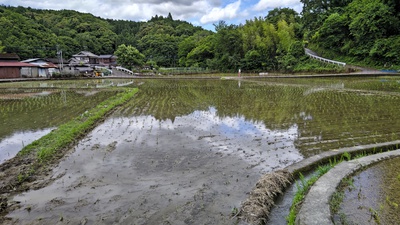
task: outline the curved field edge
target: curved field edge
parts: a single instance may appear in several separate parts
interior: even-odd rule
[[[301,173],[306,173],[322,167],[323,173],[324,174],[328,168],[325,168],[327,164],[331,167],[337,164],[345,159],[345,161],[349,160],[353,157],[358,158],[362,156],[372,155],[384,152],[389,152],[400,148],[400,140],[396,141],[358,146],[336,149],[319,154],[305,159],[280,170],[265,174],[257,183],[251,192],[247,200],[243,202],[238,214],[236,216],[239,218],[252,224],[268,224],[268,218],[275,201],[279,195],[282,195],[289,186],[294,184],[295,178],[301,177]],[[301,199],[298,199],[297,204],[294,208],[294,215],[289,215],[291,216],[290,220],[294,221],[306,195],[309,190],[322,174],[321,174],[310,181],[303,181],[309,184],[307,186],[301,195]],[[264,180],[269,180],[269,182],[264,182]]]
[[[7,199],[10,195],[31,189],[37,189],[44,186],[53,180],[51,179],[42,179],[49,175],[51,170],[68,151],[74,144],[90,131],[109,114],[118,107],[122,105],[132,98],[137,93],[138,89],[134,88],[117,94],[100,103],[95,107],[78,116],[66,123],[61,125],[56,129],[39,139],[24,147],[15,157],[0,165],[0,224],[4,215],[13,204],[7,203]]]

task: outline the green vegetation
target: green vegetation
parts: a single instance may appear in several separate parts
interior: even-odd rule
[[[133,69],[134,66],[139,66],[143,65],[145,56],[138,51],[135,47],[131,46],[132,45],[127,46],[123,44],[119,46],[118,47],[114,54],[118,57],[118,63],[124,67],[129,69]]]
[[[300,72],[337,72],[341,69],[324,64],[310,63],[308,58],[304,53],[301,29],[301,20],[297,12],[292,9],[286,8],[272,10],[266,16],[249,20],[243,25],[229,25],[222,21],[214,25],[216,32],[208,31],[184,21],[174,20],[170,14],[166,17],[156,16],[146,22],[139,22],[115,20],[106,20],[92,15],[69,10],[58,11],[33,9],[29,8],[0,6],[0,40],[4,46],[4,51],[17,53],[23,59],[40,57],[45,58],[56,57],[57,48],[63,50],[65,59],[83,50],[90,51],[96,54],[110,54],[114,53],[119,56],[119,62],[128,68],[143,64],[154,67],[187,67],[208,69],[212,71],[229,72],[237,72],[239,68],[244,72],[283,72],[287,73]]]
[[[215,24],[215,32],[208,31],[184,21],[174,20],[170,14],[166,17],[156,15],[147,22],[139,22],[104,19],[89,14],[68,10],[55,11],[16,7],[0,6],[0,50],[18,53],[22,59],[37,57],[56,57],[56,49],[62,49],[66,59],[79,51],[86,50],[98,54],[122,54],[119,45],[135,49],[135,55],[140,56],[138,61],[131,62],[131,57],[121,55],[120,59],[123,65],[128,66],[146,64],[155,67],[190,67],[207,68],[214,71],[229,72],[236,71],[240,68],[244,72],[283,72],[287,73],[316,72],[320,73],[333,72],[342,72],[342,68],[312,62],[305,56],[303,48],[304,44],[326,57],[344,61],[351,64],[390,69],[400,69],[400,2],[393,0],[360,0],[322,1],[300,0],[304,5],[301,15],[289,8],[277,8],[268,12],[265,16],[246,21],[244,25],[230,25],[223,21]]]
[[[302,13],[305,39],[310,43],[312,48],[327,57],[333,57],[337,59],[344,59],[345,62],[369,66],[390,69],[399,69],[400,60],[399,56],[400,36],[400,2],[395,0],[355,0],[333,1],[320,1],[300,0],[304,5]],[[346,58],[341,57],[346,55]]]
[[[320,177],[326,173],[332,168],[336,165],[332,163],[324,166],[319,166],[317,170],[310,178],[306,180],[302,174],[300,172],[300,184],[296,182],[297,190],[294,196],[291,208],[289,214],[286,219],[289,225],[291,225],[295,224],[295,222],[296,216],[300,208],[300,206],[305,196],[311,187]]]
[[[3,53],[3,51],[5,47],[6,46],[2,46],[2,42],[0,40],[0,53]]]
[[[299,173],[300,182],[296,183],[297,189],[293,199],[292,205],[290,209],[289,214],[286,219],[289,225],[295,224],[296,217],[301,205],[304,198],[312,186],[320,177],[326,173],[335,166],[340,163],[344,161],[350,161],[352,158],[351,153],[345,152],[338,157],[333,157],[333,160],[329,160],[329,164],[324,165],[317,168],[315,172],[311,176],[311,177],[306,180],[303,175]],[[340,208],[340,204],[344,196],[343,191],[338,191],[331,197],[330,205],[332,212],[336,213]],[[342,183],[350,186],[354,187],[353,183],[351,178],[347,178],[342,181]]]

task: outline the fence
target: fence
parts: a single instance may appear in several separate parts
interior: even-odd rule
[[[133,71],[127,69],[119,66],[118,66],[115,68],[119,71],[123,71],[122,72],[132,75],[135,75]]]
[[[305,53],[310,57],[320,61],[328,63],[337,65],[345,67],[346,65],[346,63],[341,62],[327,59],[317,56],[311,53],[306,50]]]
[[[205,73],[209,72],[209,70],[204,68],[196,67],[175,67],[171,68],[161,68],[160,67],[159,72],[163,73],[172,74],[194,74]]]

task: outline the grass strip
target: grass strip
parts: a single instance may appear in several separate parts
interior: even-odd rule
[[[287,221],[289,225],[294,225],[295,223],[296,217],[304,198],[313,184],[323,175],[331,169],[334,165],[330,164],[322,166],[319,166],[316,172],[310,178],[306,180],[302,174],[300,172],[300,185],[299,182],[296,183],[297,189],[293,199],[292,205],[290,209],[289,215],[286,218]]]
[[[100,104],[68,122],[59,126],[59,127],[48,134],[24,147],[18,154],[22,156],[35,151],[37,152],[37,159],[41,162],[48,160],[60,149],[67,147],[81,137],[109,112],[116,107],[131,99],[138,90],[137,88],[133,89],[130,89],[124,92],[119,93],[100,103]]]
[[[332,162],[331,159],[328,165],[318,166],[317,170],[316,171],[310,178],[306,180],[303,175],[299,172],[300,183],[296,182],[297,190],[294,196],[292,204],[290,209],[289,214],[286,218],[287,222],[288,225],[294,225],[295,223],[296,218],[299,211],[302,203],[305,197],[309,190],[312,186],[320,177],[326,173],[335,166],[345,160],[350,161],[352,157],[350,153],[346,152],[340,156],[339,160],[338,161],[336,157],[334,157]],[[361,157],[363,156],[359,156],[357,157]]]

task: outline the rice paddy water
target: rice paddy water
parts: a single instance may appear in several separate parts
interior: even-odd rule
[[[281,79],[246,80],[239,81],[229,80],[128,80],[122,86],[115,80],[103,80],[101,84],[87,83],[83,81],[49,82],[44,89],[35,83],[0,84],[1,100],[0,119],[3,128],[0,134],[0,142],[20,132],[39,131],[57,126],[72,117],[78,115],[121,88],[139,87],[139,91],[132,100],[116,111],[76,146],[75,151],[54,170],[54,177],[62,177],[47,187],[15,198],[23,204],[36,207],[29,213],[23,208],[10,213],[10,217],[26,223],[39,219],[50,223],[59,220],[61,213],[65,221],[108,221],[123,224],[132,221],[142,224],[155,222],[220,224],[236,224],[231,214],[239,207],[262,174],[282,168],[302,159],[322,152],[344,147],[397,140],[399,136],[400,118],[400,84],[397,77],[373,77],[369,78]],[[45,213],[50,206],[52,213]],[[20,96],[29,93],[35,96]]]

